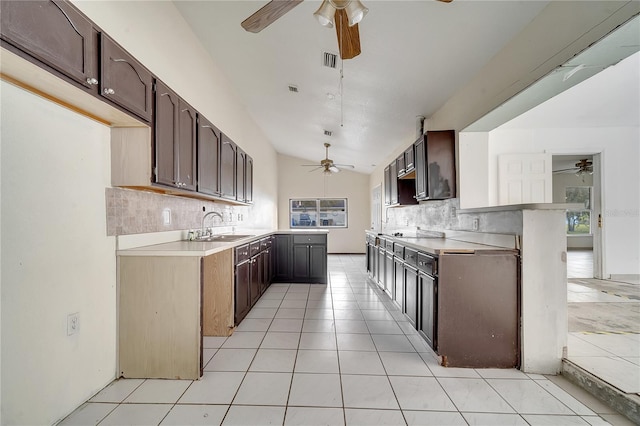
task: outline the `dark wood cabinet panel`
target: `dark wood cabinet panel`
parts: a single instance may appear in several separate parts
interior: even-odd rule
[[[251,265],[250,261],[245,261],[235,266],[235,294],[234,298],[235,302],[235,325],[239,324],[249,311],[251,307],[250,294],[250,285]]]
[[[404,302],[404,286],[405,282],[404,277],[404,265],[403,261],[397,258],[394,258],[394,266],[395,280],[394,278],[395,286],[394,296],[393,298],[397,304],[402,309]]]
[[[178,160],[177,176],[180,188],[195,191],[196,189],[196,171],[197,167],[196,158],[197,136],[197,114],[196,110],[187,104],[184,100],[180,99],[179,106],[179,128],[177,144]]]
[[[292,274],[291,265],[291,251],[292,247],[291,242],[291,235],[283,235],[275,235],[275,266],[274,277],[276,281],[287,281]]]
[[[98,66],[97,33],[92,23],[68,2],[31,0],[32,1],[10,1],[2,0],[0,4],[0,31],[3,39],[12,45],[85,87],[93,88],[99,83]]]
[[[245,163],[245,202],[249,203],[253,203],[253,158],[246,154]]]
[[[404,155],[404,161],[405,173],[409,173],[413,171],[415,167],[414,149],[414,145],[412,144],[405,150]]]
[[[317,280],[320,282],[326,283],[327,271],[327,249],[326,245],[311,245],[309,251],[309,278],[312,280]]]
[[[396,160],[396,171],[397,177],[399,177],[405,174],[405,160],[404,153],[398,156]]]
[[[386,274],[385,267],[386,269],[386,264],[385,260],[386,254],[384,247],[384,240],[381,239],[381,245],[378,249],[378,258],[377,262],[378,268],[378,277],[377,281],[380,286],[384,289],[386,285]]]
[[[385,205],[390,205],[391,203],[391,187],[390,168],[388,165],[384,170],[384,201]]]
[[[437,311],[437,289],[436,280],[428,275],[423,273],[419,273],[419,297],[420,301],[418,330],[423,337],[434,351],[437,351],[436,329]]]
[[[416,198],[419,200],[425,199],[427,196],[426,167],[426,154],[424,138],[421,138],[415,142],[414,147],[415,166],[416,182],[415,180]]]
[[[390,205],[398,204],[398,189],[397,166],[397,162],[392,162],[389,167],[390,169],[389,175],[390,174]]]
[[[405,264],[404,268],[405,290],[403,312],[407,317],[410,322],[415,328],[417,324],[418,306],[418,274],[417,269],[411,267]]]
[[[157,80],[155,92],[155,114],[154,133],[155,147],[154,158],[155,182],[166,185],[175,186],[177,181],[176,152],[178,133],[178,121],[179,97],[165,85],[161,82]]]
[[[262,257],[258,254],[250,260],[251,267],[250,280],[250,302],[252,307],[256,303],[259,298],[261,294],[262,282],[263,278],[262,273]]]
[[[224,198],[236,200],[236,153],[237,149],[236,144],[223,133],[222,134],[222,140],[220,156],[220,195]]]
[[[309,253],[309,246],[305,245],[293,245],[292,251],[293,259],[293,280],[302,280],[309,277],[310,268]]]
[[[182,189],[195,190],[196,186],[195,174],[196,170],[196,148],[197,142],[196,138],[197,118],[196,111],[160,81],[156,81],[155,94],[155,117],[154,130],[155,150],[154,165],[156,173],[155,182]]]
[[[246,198],[245,195],[245,179],[246,157],[246,153],[238,147],[236,149],[236,200],[244,202]]]
[[[395,289],[394,284],[395,273],[394,272],[394,266],[393,253],[386,252],[385,261],[385,285],[384,290],[391,298],[394,293]]]
[[[215,196],[219,195],[219,166],[221,139],[221,131],[204,117],[201,114],[198,118],[198,163],[197,168],[198,172],[197,187],[198,192]]]
[[[152,120],[152,93],[153,77],[151,73],[122,48],[102,32],[101,37],[101,68],[100,93],[106,98],[148,122]]]
[[[426,199],[441,199],[454,198],[456,195],[456,178],[455,155],[455,132],[452,130],[444,131],[427,131],[426,136],[426,169],[425,167],[427,192]]]

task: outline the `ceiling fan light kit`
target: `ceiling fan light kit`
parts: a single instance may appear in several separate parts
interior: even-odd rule
[[[321,25],[328,28],[334,28],[334,18],[336,9],[328,0],[324,0],[318,10],[313,14]]]
[[[359,23],[369,11],[360,0],[350,0],[346,1],[330,0],[324,0],[314,15],[321,25],[328,28],[334,28],[334,18],[337,10],[345,9],[348,19],[348,24],[350,27]]]

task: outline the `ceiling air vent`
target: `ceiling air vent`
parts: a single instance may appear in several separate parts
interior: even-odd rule
[[[294,93],[298,93],[298,87],[294,85],[289,85],[288,87],[289,91]]]
[[[327,136],[332,136],[332,131],[328,130],[324,130],[324,135]]]
[[[328,52],[324,52],[323,55],[323,65],[326,67],[333,68],[335,69],[337,65],[337,54],[332,53]]]

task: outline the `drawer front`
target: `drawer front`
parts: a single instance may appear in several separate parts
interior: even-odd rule
[[[417,267],[417,260],[418,254],[417,250],[416,250],[409,248],[405,248],[405,252],[404,257],[405,263],[406,263],[412,266]]]
[[[260,240],[260,248],[261,250],[265,250],[271,246],[271,239],[272,238],[268,237]]]
[[[249,248],[250,256],[253,256],[259,253],[261,249],[261,245],[260,241],[254,241],[249,244]]]
[[[394,245],[394,255],[402,259],[404,259],[404,251],[405,247],[403,245],[396,243]]]
[[[424,253],[418,251],[417,260],[417,266],[419,270],[433,276],[436,275],[437,271],[436,265],[437,263],[435,258]]]
[[[249,244],[244,244],[246,245],[239,246],[235,248],[235,263],[238,264],[249,259],[250,255]]]
[[[378,245],[384,249],[386,246],[386,242],[387,240],[383,238],[379,238],[379,240]]]
[[[386,243],[386,250],[390,252],[393,252],[394,250],[394,245],[393,241],[389,240],[387,240]]]
[[[293,244],[326,244],[326,235],[322,234],[323,235],[311,235],[308,234],[304,235],[293,235]]]

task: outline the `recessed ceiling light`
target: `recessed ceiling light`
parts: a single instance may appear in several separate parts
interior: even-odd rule
[[[288,85],[288,87],[289,91],[294,93],[298,93],[298,91],[299,91],[297,86],[293,85]]]
[[[327,99],[332,100],[336,99],[335,98],[335,95],[331,93],[327,93],[327,95],[326,93]]]
[[[324,130],[324,135],[327,136],[332,136],[332,131],[328,130]]]

